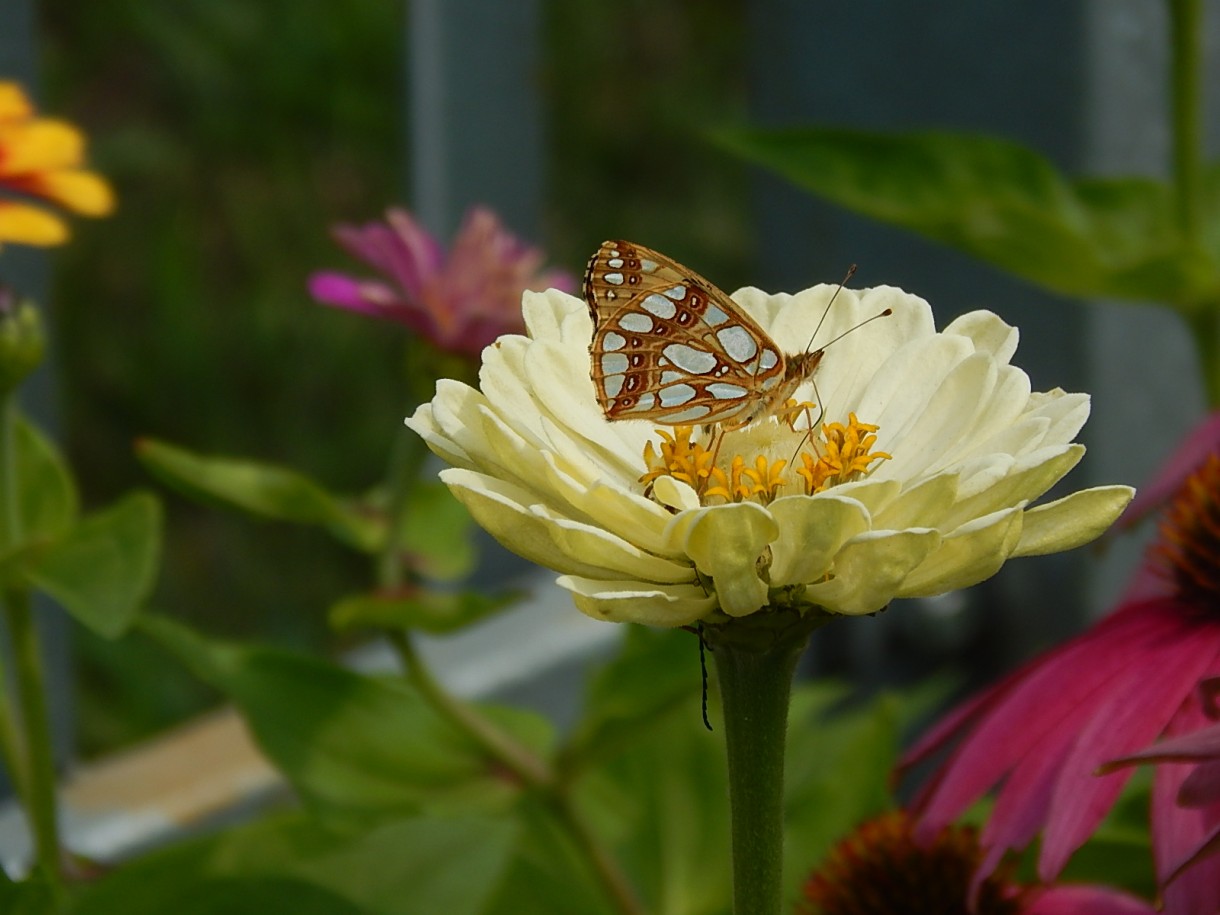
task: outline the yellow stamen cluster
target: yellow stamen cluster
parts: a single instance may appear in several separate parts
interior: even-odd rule
[[[648,471],[640,478],[640,482],[649,485],[661,476],[670,476],[689,485],[702,496],[708,484],[708,479],[714,467],[715,453],[706,449],[703,445],[692,442],[693,426],[675,426],[672,433],[664,429],[656,430],[662,439],[658,452],[651,441],[645,444],[644,459]]]
[[[766,504],[778,497],[789,482],[786,459],[771,460],[759,453],[751,462],[739,453],[730,457],[727,470],[716,461],[725,436],[719,431],[711,438],[711,448],[692,440],[694,426],[676,426],[672,431],[658,428],[659,447],[650,442],[645,445],[643,456],[647,471],[640,479],[648,491],[657,479],[668,476],[692,486],[703,505],[753,500]],[[823,423],[821,440],[808,438],[810,450],[799,453],[802,466],[795,469],[804,493],[810,495],[832,486],[860,478],[868,473],[875,462],[891,458],[889,454],[872,451],[878,426],[860,422],[854,414],[849,414],[849,423]],[[794,405],[796,412],[807,411],[812,405]]]
[[[888,453],[871,451],[876,439],[877,425],[859,422],[855,414],[850,412],[847,426],[837,422],[822,425],[824,444],[821,454],[814,455],[807,452],[801,454],[802,466],[795,471],[805,481],[805,494],[812,494],[833,486],[861,478],[868,473],[873,462],[893,458]]]
[[[782,472],[787,462],[783,459],[771,463],[762,455],[755,456],[754,467],[747,467],[745,460],[741,455],[735,455],[731,461],[728,475],[718,467],[712,467],[711,480],[715,482],[700,495],[705,498],[719,498],[727,502],[737,502],[756,497],[763,503],[771,502],[785,482]]]

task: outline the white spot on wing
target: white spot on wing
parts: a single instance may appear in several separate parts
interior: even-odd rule
[[[606,398],[613,398],[618,396],[622,390],[626,376],[622,374],[613,374],[605,377],[602,382]]]
[[[686,287],[682,285],[678,285],[664,292],[664,295],[674,301],[680,301],[685,298],[687,291]]]
[[[657,317],[664,319],[672,319],[676,314],[676,307],[671,301],[663,296],[654,293],[646,297],[641,303],[641,307]]]
[[[628,330],[634,333],[641,334],[645,334],[652,330],[652,319],[645,314],[641,314],[637,311],[630,311],[618,319],[618,326],[624,330]]]
[[[660,385],[667,385],[679,382],[688,375],[684,373],[670,370],[666,370],[661,373]]]
[[[625,373],[628,368],[628,359],[625,354],[611,352],[602,354],[601,361],[602,374],[606,376]]]
[[[696,396],[696,389],[686,384],[675,384],[661,389],[660,398],[662,407],[668,407],[679,406],[689,401]]]
[[[777,364],[779,357],[777,352],[773,350],[764,348],[760,357],[759,362],[761,370],[768,371]]]
[[[706,390],[719,400],[729,400],[740,399],[748,394],[748,390],[740,386],[721,382],[715,382],[707,385]]]
[[[619,269],[624,266],[624,260],[620,257],[614,256],[607,260],[607,265],[612,268]],[[617,251],[613,253],[617,255]]]
[[[710,413],[710,407],[703,404],[696,404],[679,413],[671,414],[666,417],[666,422],[675,424],[693,422],[704,417]]]
[[[691,374],[705,374],[712,371],[716,367],[718,360],[716,356],[708,351],[696,349],[680,343],[673,343],[665,347],[663,352],[677,367]]]
[[[756,355],[758,348],[756,343],[752,336],[741,325],[733,325],[717,331],[716,336],[730,357],[740,363],[745,363],[750,360]]]
[[[713,328],[725,323],[729,320],[729,315],[723,310],[714,304],[709,303],[703,315],[704,321]]]
[[[626,338],[619,334],[612,331],[607,331],[602,338],[602,349],[607,352],[615,351],[623,348],[626,344]]]
[[[644,273],[652,273],[658,268],[658,264],[656,262],[646,259],[641,259],[641,268]]]
[[[611,272],[604,274],[603,279],[608,283],[614,285],[621,285],[624,281],[624,275],[620,272]]]

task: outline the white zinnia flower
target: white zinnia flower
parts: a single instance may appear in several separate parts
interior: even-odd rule
[[[1010,364],[1018,332],[988,311],[961,316],[938,334],[928,303],[893,287],[840,291],[818,336],[828,340],[889,308],[892,314],[848,334],[827,349],[813,381],[802,384],[795,397],[819,404],[723,433],[718,444],[700,432],[637,420],[609,423],[599,407],[590,373],[591,318],[584,301],[554,290],[523,295],[527,336],[504,336],[484,351],[479,391],[454,381],[440,381],[435,398],[406,421],[452,466],[440,476],[482,526],[519,555],[557,571],[580,609],[594,618],[668,626],[686,625],[720,612],[736,618],[769,607],[810,608],[851,615],[877,612],[895,597],[929,596],[974,584],[994,574],[1007,558],[1069,549],[1094,539],[1117,517],[1134,492],[1127,486],[1094,487],[1037,507],[1028,507],[1079,462],[1085,447],[1071,441],[1089,415],[1087,394],[1031,393],[1027,373]],[[837,287],[821,285],[791,296],[744,288],[731,297],[788,353],[802,352]]]

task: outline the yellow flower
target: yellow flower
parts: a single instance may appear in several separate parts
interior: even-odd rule
[[[84,138],[76,128],[63,121],[36,117],[32,106],[20,85],[0,80],[0,192],[5,192],[0,198],[0,241],[42,246],[62,244],[68,237],[67,225],[59,215],[31,202],[31,198],[41,198],[83,215],[102,216],[113,211],[114,201],[110,186],[99,175],[80,169],[84,156]]]
[[[554,290],[523,296],[527,336],[506,335],[484,351],[479,391],[453,381],[440,381],[435,398],[407,421],[451,467],[440,476],[482,525],[510,549],[559,573],[579,608],[594,618],[672,626],[744,616],[770,606],[856,615],[880,611],[892,598],[934,595],[977,583],[995,573],[1008,558],[1069,549],[1094,539],[1111,523],[1133,495],[1128,486],[1096,486],[1035,507],[1035,502],[1079,461],[1085,449],[1072,441],[1090,412],[1086,394],[1031,393],[1028,375],[1010,363],[1018,332],[989,311],[972,312],[937,333],[929,304],[898,289],[841,290],[820,333],[827,340],[889,308],[893,314],[850,333],[826,351],[815,377],[798,388],[793,408],[735,430],[656,427],[645,421],[608,422],[597,402],[590,373],[591,318],[585,302]],[[824,285],[789,296],[742,289],[732,297],[786,353],[801,352],[835,290]]]

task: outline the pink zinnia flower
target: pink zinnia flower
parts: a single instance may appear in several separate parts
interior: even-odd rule
[[[483,207],[469,211],[449,252],[402,209],[389,209],[385,222],[373,222],[363,226],[339,225],[332,230],[338,244],[382,273],[386,279],[359,279],[331,271],[314,274],[309,281],[310,294],[319,302],[402,323],[448,352],[475,356],[501,334],[522,332],[521,295],[527,289],[539,291],[554,287],[571,293],[576,287],[575,277],[561,270],[539,271],[544,255],[504,229],[496,215]]]
[[[1038,657],[944,718],[910,750],[901,765],[909,766],[959,741],[914,803],[921,837],[931,836],[991,788],[1000,785],[994,809],[979,839],[986,851],[980,875],[993,869],[1009,849],[1022,848],[1040,831],[1044,834],[1037,867],[1042,880],[1051,880],[1095,830],[1121,792],[1130,771],[1096,774],[1102,764],[1142,749],[1161,736],[1176,736],[1199,729],[1208,720],[1197,696],[1200,682],[1220,675],[1220,458],[1213,454],[1184,482],[1168,511],[1159,540],[1151,547],[1128,596],[1111,615],[1070,641]],[[1220,805],[1188,811],[1174,803],[1184,776],[1180,767],[1163,766],[1157,770],[1152,796],[1151,832],[1158,879],[1164,888],[1165,911],[1185,915],[1214,915],[1220,907],[1220,857],[1203,861],[1169,884],[1174,870],[1220,821]],[[1182,478],[1182,468],[1172,461],[1166,470]]]
[[[1220,854],[1220,722],[1191,733],[1161,741],[1146,749],[1114,761],[1102,768],[1105,772],[1129,764],[1145,763],[1194,764],[1170,766],[1166,777],[1178,783],[1176,804],[1183,809],[1181,817],[1189,817],[1190,810],[1196,812],[1203,837],[1194,847],[1186,850],[1180,861],[1167,863],[1169,870],[1167,881],[1171,882],[1206,859]],[[1220,680],[1208,680],[1201,685],[1202,703],[1210,718],[1220,717],[1220,709],[1216,708],[1215,699],[1220,693]]]
[[[910,817],[903,811],[891,811],[863,824],[853,833],[838,843],[806,880],[795,908],[796,915],[839,915],[929,913],[945,915],[1155,915],[1148,903],[1110,888],[1084,885],[1040,887],[1023,887],[1013,879],[1012,868],[1003,867],[976,883],[972,878],[981,857],[976,832],[972,827],[948,826],[921,842],[915,842]]]

